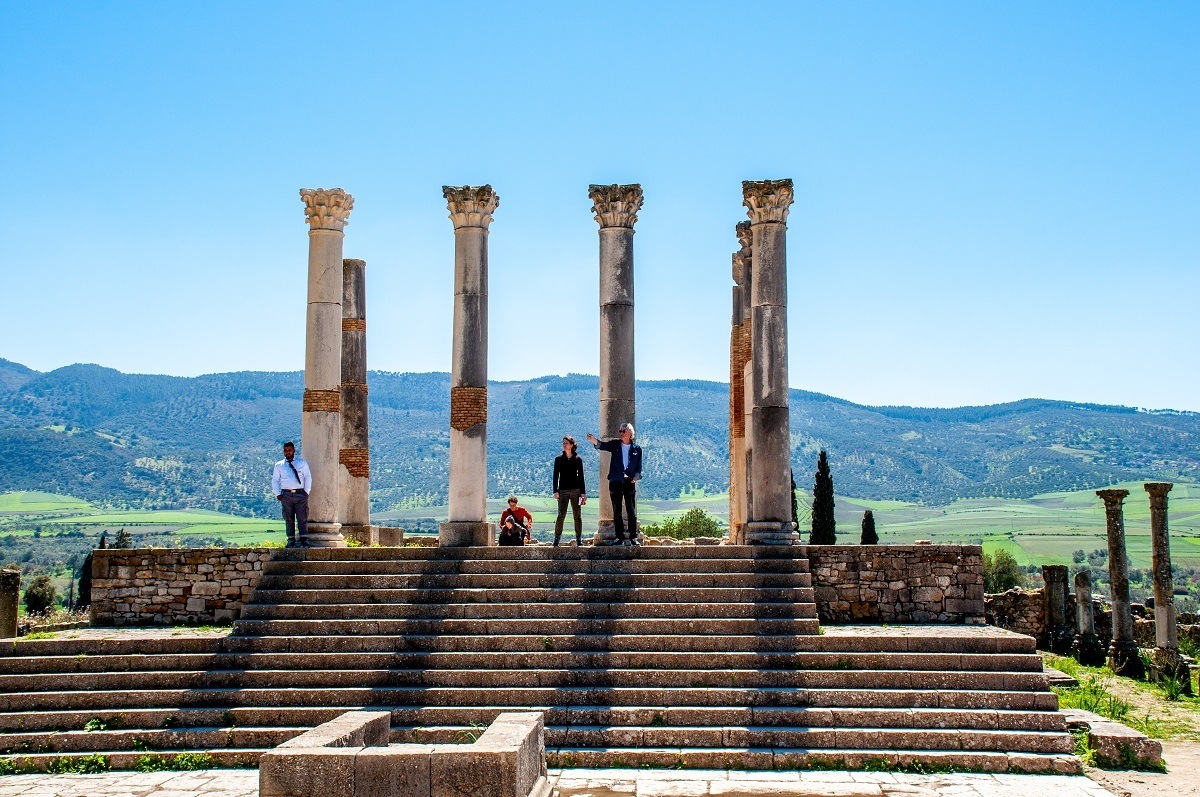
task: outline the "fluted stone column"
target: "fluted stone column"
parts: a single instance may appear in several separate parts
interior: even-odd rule
[[[637,215],[644,201],[641,185],[589,185],[589,196],[599,229],[600,376],[599,416],[599,437],[603,440],[616,439],[621,422],[633,423],[636,430],[634,347],[634,271],[633,238]],[[599,520],[594,542],[599,544],[615,539],[612,502],[607,487],[610,454],[601,451],[597,489],[599,504]]]
[[[1179,653],[1173,592],[1173,585],[1168,522],[1168,494],[1173,487],[1172,483],[1145,483],[1144,488],[1149,495],[1152,550],[1152,568],[1154,583],[1154,602],[1156,637],[1156,647],[1153,656],[1154,678],[1159,681],[1176,677],[1190,694],[1190,671]]]
[[[1043,592],[1047,622],[1047,643],[1050,650],[1057,654],[1066,654],[1071,650],[1074,634],[1073,624],[1067,618],[1067,603],[1069,570],[1066,565],[1044,565],[1042,569],[1044,588]]]
[[[1102,666],[1106,659],[1104,646],[1095,632],[1094,611],[1090,573],[1087,569],[1077,572],[1074,580],[1076,597],[1076,635],[1072,650],[1072,654],[1079,663],[1089,666]]]
[[[341,381],[342,418],[339,460],[340,464],[340,518],[343,536],[352,537],[367,545],[377,543],[378,537],[370,522],[369,491],[369,437],[366,337],[366,311],[365,260],[345,259],[343,263],[343,301]]]
[[[749,516],[746,526],[747,544],[791,544],[799,540],[791,516],[790,445],[788,371],[786,242],[786,219],[793,200],[792,180],[743,181],[743,194],[751,225],[753,255],[751,372],[752,416],[747,432],[753,459]]]
[[[311,468],[313,484],[309,500],[309,518],[306,542],[311,547],[342,547],[346,544],[340,532],[339,505],[339,456],[341,437],[341,387],[343,243],[345,226],[354,203],[353,197],[341,189],[302,189],[300,193],[309,225],[308,302],[306,337],[305,383],[301,432],[303,456]]]
[[[487,521],[486,499],[487,469],[488,241],[489,228],[500,199],[490,185],[479,186],[443,187],[455,233],[455,264],[450,420],[450,474],[448,520],[439,527],[439,545],[447,547],[494,545],[495,525]]]
[[[16,638],[19,598],[19,591],[21,572],[17,570],[3,569],[0,573],[0,638]]]
[[[1145,673],[1133,635],[1133,630],[1129,591],[1128,566],[1122,504],[1129,491],[1124,489],[1097,490],[1097,494],[1105,503],[1112,610],[1113,639],[1109,650],[1108,663],[1116,674],[1140,679]]]

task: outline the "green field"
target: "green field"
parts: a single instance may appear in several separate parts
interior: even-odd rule
[[[896,501],[875,501],[837,496],[837,520],[842,542],[856,543],[862,510],[873,510],[882,542],[903,543],[926,538],[938,543],[981,542],[986,550],[1007,549],[1023,564],[1070,564],[1073,551],[1106,548],[1103,506],[1092,490],[1064,493],[1051,493],[1028,499],[965,499],[937,508]],[[24,544],[23,538],[38,532],[40,545],[62,535],[93,537],[125,528],[145,545],[193,545],[219,539],[232,546],[284,540],[281,519],[251,519],[203,510],[113,512],[74,498],[34,492],[0,494],[0,537],[14,535],[10,548]],[[1200,485],[1178,484],[1169,496],[1173,562],[1180,567],[1200,568]],[[1149,503],[1140,483],[1119,485],[1130,490],[1125,512],[1131,567],[1150,567]],[[699,507],[726,523],[729,502],[725,494],[709,495],[693,491],[675,500],[641,501],[639,518],[649,524]],[[444,506],[382,512],[374,518],[379,524],[431,527],[431,522],[444,517]],[[551,538],[557,503],[549,496],[522,496],[522,502],[534,515],[536,537]],[[584,508],[584,532],[595,527],[598,505],[594,496]],[[503,500],[489,501],[489,512],[496,518],[503,507]],[[569,515],[565,537],[573,535]],[[809,496],[801,494],[802,515]]]

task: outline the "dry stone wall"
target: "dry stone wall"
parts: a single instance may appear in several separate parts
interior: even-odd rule
[[[809,560],[820,621],[828,623],[879,622],[900,623],[984,623],[984,603],[982,549],[978,545],[832,545],[828,546],[799,546]]]
[[[270,556],[268,548],[227,548],[223,549],[103,549],[93,552],[91,619],[97,625],[193,624],[232,622],[239,617],[262,572],[262,562]]]

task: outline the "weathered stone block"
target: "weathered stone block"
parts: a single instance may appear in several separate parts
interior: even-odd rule
[[[268,751],[259,759],[260,781],[260,797],[355,797],[356,756],[362,748],[338,748],[313,747]]]

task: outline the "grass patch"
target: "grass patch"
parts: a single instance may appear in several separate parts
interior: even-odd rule
[[[180,753],[174,756],[150,754],[142,755],[136,760],[134,768],[138,771],[143,772],[176,771],[190,771],[211,769],[219,766],[214,758],[207,753]]]

